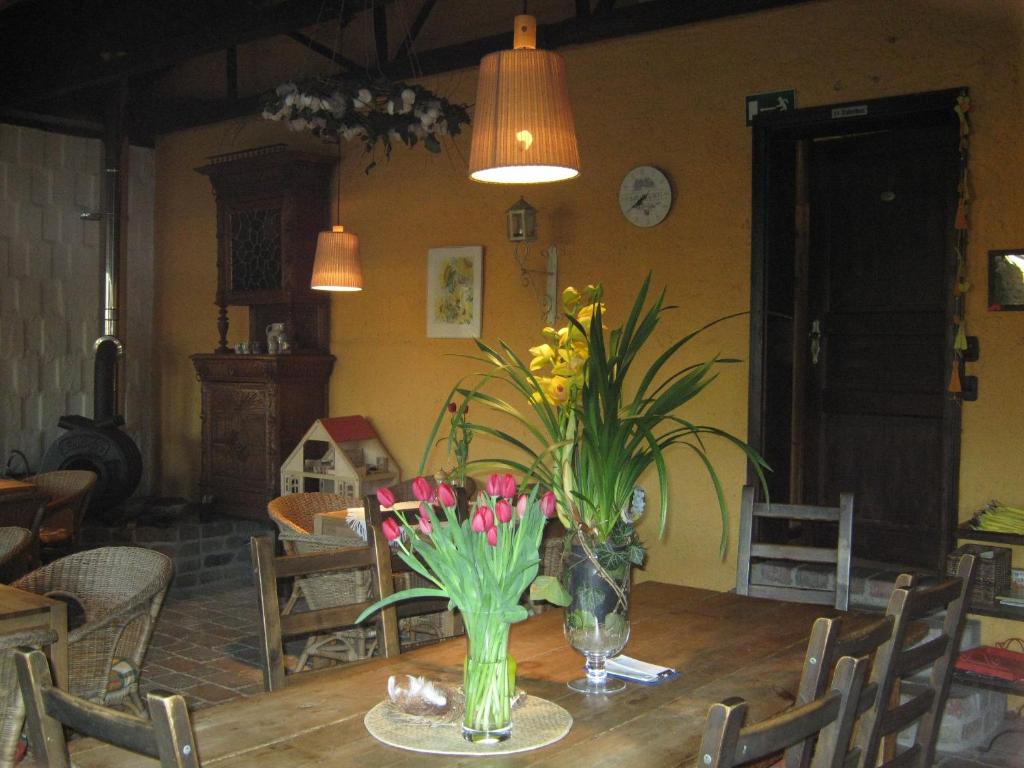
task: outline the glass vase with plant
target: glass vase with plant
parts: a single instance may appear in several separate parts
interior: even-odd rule
[[[463,686],[465,705],[462,735],[472,742],[493,743],[507,739],[511,732],[511,700],[515,693],[515,665],[508,653],[509,625],[527,618],[528,613],[519,601],[537,575],[540,560],[538,552],[545,521],[555,515],[555,494],[534,489],[529,495],[519,493],[512,474],[494,475],[474,502],[466,519],[458,519],[456,491],[445,482],[433,486],[421,476],[413,481],[412,490],[420,504],[415,525],[401,514],[388,514],[381,523],[382,532],[406,564],[434,586],[407,589],[376,602],[360,615],[357,624],[376,610],[398,601],[420,597],[443,597],[461,613],[467,636]],[[376,492],[383,511],[394,509],[394,496],[385,488]],[[441,507],[440,517],[434,508],[434,503]]]
[[[715,380],[718,366],[737,361],[717,356],[698,362],[681,362],[678,356],[695,337],[726,318],[718,319],[668,344],[644,369],[638,367],[664,314],[674,308],[664,303],[665,292],[649,299],[651,276],[647,276],[622,326],[607,330],[602,285],[593,285],[579,291],[568,287],[562,295],[566,326],[543,329],[544,343],[532,348],[528,362],[502,341],[495,348],[478,340],[475,358],[487,366],[470,387],[459,383],[454,391],[483,406],[474,413],[489,411],[515,426],[509,428],[467,419],[462,428],[493,438],[512,449],[512,454],[468,462],[467,471],[508,467],[555,493],[557,513],[579,555],[566,561],[570,570],[586,560],[614,595],[613,603],[602,602],[599,615],[572,596],[553,577],[539,577],[534,584],[533,596],[568,606],[566,632],[570,639],[610,618],[607,647],[624,644],[620,623],[627,620],[628,588],[621,575],[623,562],[641,565],[645,554],[634,528],[637,512],[634,495],[642,475],[653,466],[659,487],[659,536],[664,534],[668,513],[668,467],[664,453],[673,446],[685,446],[705,469],[715,490],[722,522],[721,550],[724,555],[727,538],[727,507],[719,476],[708,454],[707,438],[720,438],[745,453],[760,475],[765,463],[748,444],[723,429],[688,418],[682,410]],[[588,654],[588,667],[604,660]]]

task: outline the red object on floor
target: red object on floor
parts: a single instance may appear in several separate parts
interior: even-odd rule
[[[1024,653],[991,646],[980,646],[961,653],[955,663],[956,669],[975,674],[1011,681],[1019,681],[1024,680]]]

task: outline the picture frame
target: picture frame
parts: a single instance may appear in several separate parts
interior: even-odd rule
[[[426,305],[427,337],[432,338],[480,338],[482,320],[483,246],[448,246],[428,249],[427,262],[427,288]]]
[[[988,299],[989,311],[1024,311],[1024,247],[989,251],[989,294]]]

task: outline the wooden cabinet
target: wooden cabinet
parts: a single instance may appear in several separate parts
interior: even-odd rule
[[[220,308],[218,354],[231,352],[227,342],[227,306],[250,306],[250,342],[265,343],[265,327],[272,322],[285,322],[295,352],[324,352],[328,350],[329,295],[309,288],[318,233],[327,228],[330,178],[336,158],[289,150],[285,145],[272,145],[210,158],[210,163],[195,170],[209,177],[217,201],[218,279],[216,302]]]
[[[247,518],[265,520],[267,501],[279,495],[280,467],[313,422],[327,413],[327,387],[334,360],[334,356],[319,354],[258,355],[196,354],[191,357],[202,387],[202,445],[201,490],[204,500],[211,500],[226,512]]]

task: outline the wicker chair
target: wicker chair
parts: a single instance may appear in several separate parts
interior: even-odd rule
[[[87,470],[61,470],[39,474],[26,480],[34,484],[39,492],[49,497],[39,533],[40,542],[43,547],[69,551],[74,549],[77,544],[83,518],[89,502],[89,498],[97,480],[97,473]]]
[[[0,768],[13,768],[18,744],[23,728],[25,717],[25,707],[20,691],[14,657],[14,649],[20,647],[29,647],[38,648],[56,641],[56,634],[51,630],[38,629],[20,633],[0,635]]]
[[[0,527],[0,582],[7,583],[23,575],[26,570],[32,542],[32,534],[30,530],[16,526]]]
[[[13,586],[40,594],[66,599],[81,606],[85,623],[69,631],[69,687],[72,694],[104,705],[127,704],[138,714],[144,710],[138,693],[139,673],[161,605],[172,575],[172,563],[168,557],[156,551],[130,547],[106,547],[78,553],[57,560],[20,579]]]
[[[39,494],[31,494],[0,501],[0,526],[13,526],[23,528],[30,532],[30,541],[28,546],[24,551],[25,568],[35,568],[39,563],[39,533],[42,520],[46,510],[47,496]]]

